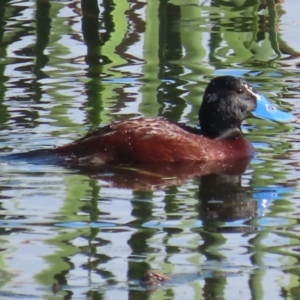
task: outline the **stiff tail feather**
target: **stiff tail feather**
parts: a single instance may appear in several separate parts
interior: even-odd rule
[[[63,158],[54,153],[52,149],[37,149],[39,150],[34,150],[26,152],[19,153],[15,153],[1,156],[0,158],[0,162],[19,161],[21,160],[29,163],[38,164],[56,164],[63,161]]]

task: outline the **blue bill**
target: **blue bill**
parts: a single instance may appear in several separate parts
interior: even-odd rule
[[[266,97],[261,94],[257,93],[255,93],[255,95],[257,99],[257,105],[256,109],[252,112],[253,115],[259,118],[265,119],[277,122],[285,123],[290,122],[294,120],[294,116],[292,114],[280,110],[266,98]]]

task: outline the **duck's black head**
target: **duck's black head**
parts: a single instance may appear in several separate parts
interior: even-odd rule
[[[231,76],[222,76],[213,79],[208,85],[205,91],[202,103],[199,112],[199,118],[201,129],[203,135],[212,138],[216,138],[230,135],[231,132],[239,132],[242,121],[254,114],[255,116],[280,122],[288,122],[294,118],[288,113],[280,111],[273,105],[262,95],[257,92],[249,83],[239,78]]]

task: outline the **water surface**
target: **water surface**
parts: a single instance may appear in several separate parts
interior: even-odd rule
[[[48,164],[37,164],[24,160],[1,162],[0,187],[0,263],[1,269],[0,298],[58,299],[297,299],[299,294],[299,176],[299,126],[297,121],[283,125],[253,118],[243,124],[243,131],[253,144],[257,153],[252,162],[239,162],[217,174],[199,175],[199,166],[131,168],[114,168],[95,173]],[[102,125],[136,116],[155,117],[160,116],[195,126],[198,122],[197,114],[203,92],[211,77],[228,74],[246,78],[283,110],[292,111],[297,118],[300,113],[299,86],[300,45],[298,36],[300,3],[296,0],[284,1],[217,1],[187,0],[161,1],[76,1],[9,0],[0,2],[0,155],[51,147],[70,142]],[[148,269],[158,270],[171,278],[162,287],[149,289],[141,286],[139,280]]]

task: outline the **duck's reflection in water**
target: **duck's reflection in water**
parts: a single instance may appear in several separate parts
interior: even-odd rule
[[[200,186],[202,178],[207,178],[206,176],[210,175],[214,178],[225,174],[232,178],[233,182],[236,182],[238,177],[245,172],[251,158],[245,158],[238,160],[217,161],[201,162],[168,163],[152,164],[134,164],[112,165],[103,165],[103,167],[92,168],[90,167],[81,167],[77,168],[80,173],[100,179],[106,182],[109,186],[134,190],[158,190],[173,185],[180,185],[190,179],[198,177],[200,178]],[[221,180],[219,184],[223,184]]]
[[[241,182],[244,173],[251,159],[246,158],[241,160],[223,161],[215,161],[200,163],[195,162],[175,164],[106,165],[101,168],[83,168],[77,169],[80,173],[101,180],[105,186],[123,189],[138,190],[158,190],[165,189],[170,186],[177,186],[182,185],[189,180],[194,179],[199,182],[199,220],[203,229],[211,231],[221,231],[231,232],[252,230],[251,227],[244,225],[244,221],[255,218],[260,210],[260,199],[257,199],[257,187],[255,192],[251,185],[243,186]],[[264,201],[273,200],[275,188],[264,194]]]
[[[253,196],[253,188],[250,186],[241,186],[241,175],[223,174],[211,174],[206,176],[201,177],[199,188],[199,218],[202,220],[204,229],[210,231],[235,232],[247,231],[252,230],[252,228],[243,224],[245,220],[251,219],[257,216],[257,209],[258,205]]]
[[[199,182],[199,189],[197,193],[198,204],[194,209],[199,212],[199,216],[191,230],[198,233],[200,246],[193,250],[205,256],[208,261],[217,261],[221,262],[224,257],[218,250],[226,240],[231,238],[231,233],[255,232],[258,228],[247,223],[258,217],[261,212],[260,207],[260,200],[257,195],[260,189],[251,186],[251,175],[249,175],[249,183],[242,185],[242,176],[245,172],[249,163],[250,159],[244,159],[235,161],[198,163],[147,165],[130,165],[106,166],[100,169],[82,168],[76,171],[102,181],[109,187],[138,191],[161,190],[167,190],[169,186],[175,186],[182,185],[189,180],[195,179],[195,183]],[[131,282],[136,280],[138,271],[143,287],[151,286],[151,290],[156,286],[185,283],[190,280],[194,281],[200,278],[208,281],[217,276],[211,267],[202,266],[201,273],[189,274],[164,274],[164,270],[151,271],[152,267],[144,262],[133,262],[129,264],[128,278]],[[137,233],[132,236],[128,242],[132,249],[132,256],[145,255],[149,250],[149,240],[157,231],[153,230],[145,235],[138,226]],[[153,211],[145,209],[143,203],[135,203],[135,217],[139,218],[139,224],[149,224],[149,220],[157,219],[152,215]],[[153,225],[153,229],[157,227],[162,228],[168,232],[168,214],[173,215],[166,208],[166,220],[160,220],[161,224]],[[276,187],[263,194],[264,200],[271,201],[276,199],[274,191]],[[168,256],[173,254],[166,252],[166,260],[169,260]],[[168,249],[168,239],[163,242]],[[227,276],[225,268],[221,276]],[[266,187],[261,187],[261,190],[267,191]],[[229,272],[231,277],[237,275]],[[216,251],[211,251],[212,247]],[[179,209],[178,205],[175,209]]]

